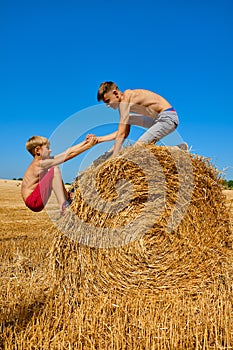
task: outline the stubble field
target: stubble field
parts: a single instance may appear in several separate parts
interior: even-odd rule
[[[144,291],[139,289],[137,294],[120,294],[115,291],[98,295],[88,295],[74,290],[68,291],[55,279],[50,258],[50,253],[53,240],[53,224],[45,211],[40,213],[33,213],[24,206],[21,198],[19,181],[0,180],[0,220],[1,224],[0,235],[0,348],[9,350],[52,349],[149,349],[233,349],[233,305],[232,276],[195,293],[187,293],[183,290],[168,290],[152,293],[148,296]],[[233,191],[224,191],[228,207],[230,211],[231,228],[233,221]],[[53,197],[49,204],[53,210],[56,206]],[[76,303],[70,304],[72,292]]]

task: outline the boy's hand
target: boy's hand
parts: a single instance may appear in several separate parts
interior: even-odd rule
[[[96,136],[94,135],[89,135],[88,134],[89,138],[86,137],[86,141],[89,146],[91,147],[99,142],[98,141],[98,140]]]
[[[87,134],[86,136],[86,140],[88,140],[92,137],[96,137],[96,135],[94,134]]]

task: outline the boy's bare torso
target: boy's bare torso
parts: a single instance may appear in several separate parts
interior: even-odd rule
[[[152,117],[153,119],[157,117],[157,115],[166,109],[171,107],[171,104],[165,99],[161,96],[151,91],[142,89],[137,89],[133,90],[125,90],[121,99],[121,103],[125,102],[130,104],[130,112],[131,112],[147,116]]]
[[[24,175],[22,183],[21,191],[23,199],[26,200],[29,195],[31,194],[38,184],[40,180],[40,177],[43,176],[43,172],[47,173],[47,169],[45,170],[44,171],[41,167],[41,160],[34,159],[30,165],[29,166]]]

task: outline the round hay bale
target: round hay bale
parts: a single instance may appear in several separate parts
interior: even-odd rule
[[[225,204],[225,199],[222,192],[221,179],[218,173],[208,160],[173,147],[146,145],[125,148],[118,157],[107,160],[96,167],[92,166],[79,176],[72,185],[75,190],[71,207],[59,221],[52,250],[52,257],[56,276],[66,287],[81,288],[89,293],[97,293],[117,289],[125,292],[139,289],[158,290],[172,288],[182,288],[190,291],[207,285],[218,279],[224,279],[229,269],[229,257],[231,253],[232,236],[230,231],[228,214]]]

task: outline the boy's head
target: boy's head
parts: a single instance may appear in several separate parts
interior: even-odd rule
[[[47,146],[51,145],[50,144],[49,141],[46,137],[40,136],[32,136],[26,143],[26,149],[31,153],[33,157],[35,157],[37,150],[42,147],[46,145]]]
[[[99,86],[97,97],[98,101],[104,100],[103,101],[108,107],[117,108],[119,103],[121,99],[121,93],[118,87],[114,82],[108,81],[109,82],[105,82],[101,83],[100,88]]]

